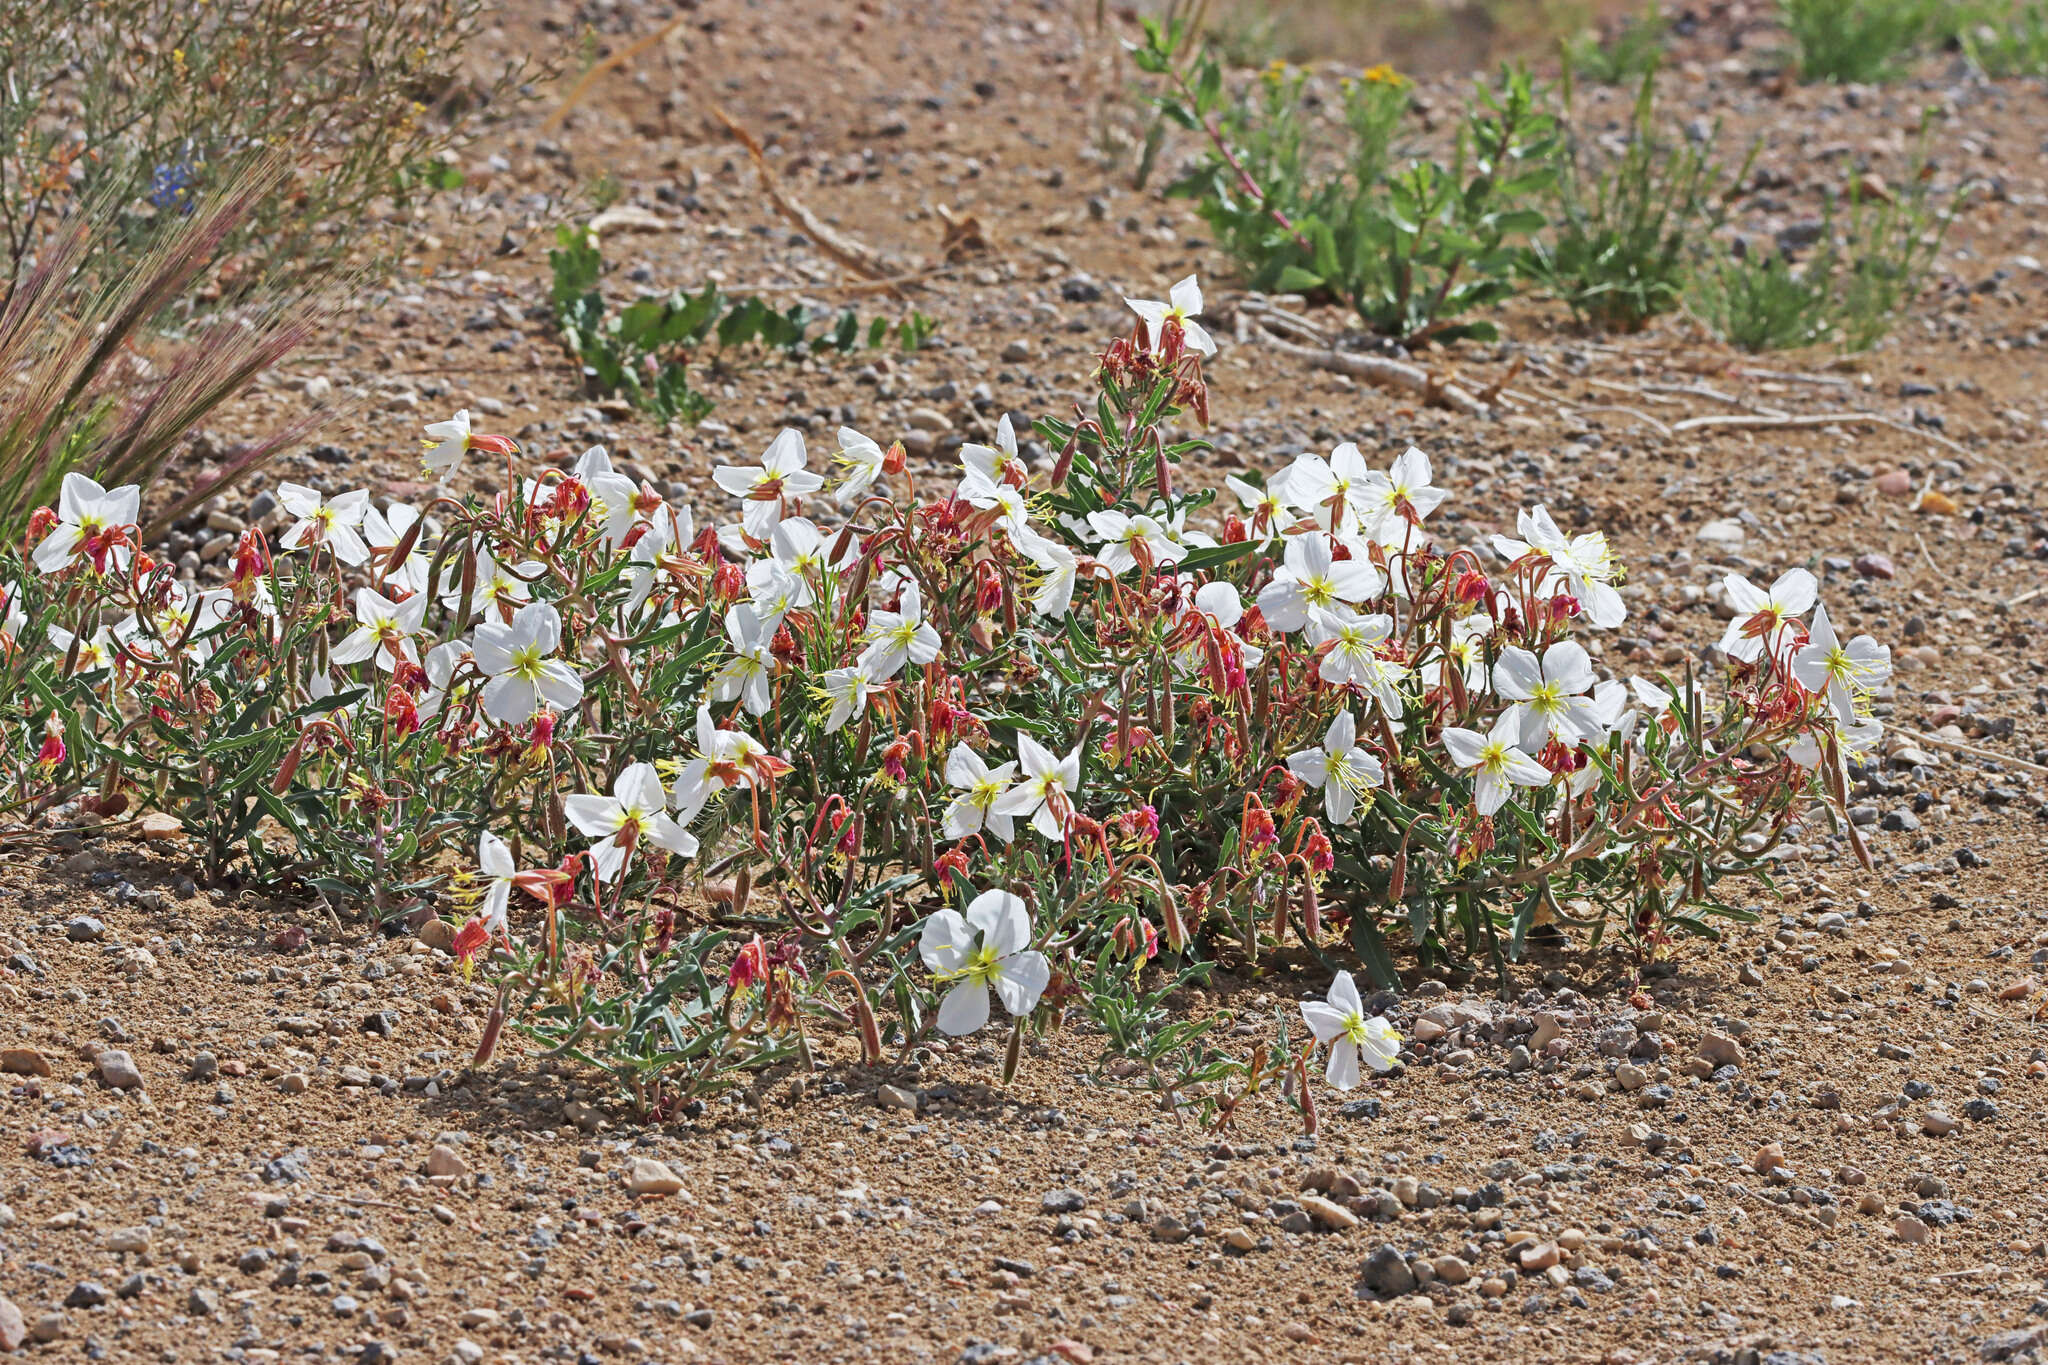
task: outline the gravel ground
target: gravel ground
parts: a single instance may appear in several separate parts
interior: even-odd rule
[[[603,441],[628,466],[709,507],[709,465],[790,425],[909,438],[914,470],[935,471],[1006,412],[1056,412],[1083,388],[1096,346],[1128,320],[1118,300],[1200,270],[1217,305],[1212,477],[1351,438],[1370,452],[1424,446],[1454,497],[1437,522],[1446,538],[1479,540],[1530,501],[1609,532],[1632,569],[1629,623],[1601,658],[1612,669],[1674,663],[1719,634],[1721,575],[1812,566],[1839,627],[1891,641],[1899,671],[1878,711],[1895,729],[1852,797],[1876,870],[1821,824],[1790,840],[1776,887],[1736,890],[1761,918],[1634,977],[1625,958],[1555,944],[1498,980],[1409,974],[1393,1014],[1410,1043],[1402,1070],[1325,1109],[1313,1140],[1274,1098],[1248,1102],[1222,1134],[1187,1125],[1097,1073],[1101,1043],[1076,1021],[999,1088],[997,1056],[971,1039],[876,1073],[834,1038],[816,1074],[781,1074],[660,1131],[635,1126],[591,1078],[523,1054],[468,1072],[488,998],[439,949],[245,893],[194,887],[176,845],[70,834],[1,835],[0,1349],[118,1361],[1375,1361],[1451,1351],[1520,1360],[1773,1362],[2012,1359],[2048,1353],[2048,822],[2048,555],[2041,245],[2048,101],[2039,82],[1979,83],[1938,59],[1889,89],[1784,89],[1760,71],[1770,36],[1738,10],[1716,10],[1680,47],[1664,96],[1672,117],[1763,140],[1760,183],[1731,230],[1797,237],[1847,162],[1896,174],[1923,104],[1948,109],[1935,174],[1985,181],[1948,240],[1930,293],[1876,353],[1737,357],[1681,317],[1619,342],[1580,337],[1551,304],[1511,307],[1502,344],[1418,357],[1472,387],[1522,394],[1490,418],[1447,412],[1313,368],[1250,339],[1199,219],[1132,188],[1108,45],[1061,8],[826,1],[801,7],[707,4],[550,131],[523,117],[466,154],[467,187],[416,225],[405,286],[366,299],[339,334],[236,411],[224,444],[314,400],[341,404],[321,447],[283,461],[279,476],[412,497],[417,427],[465,404],[545,457]],[[579,393],[545,323],[546,247],[566,196],[608,171],[628,212],[605,239],[626,285],[787,286],[836,307],[845,273],[768,207],[714,103],[762,136],[784,181],[839,230],[906,259],[937,263],[946,212],[977,217],[989,244],[911,297],[943,327],[919,354],[750,365],[707,377],[720,407],[702,427],[670,434]],[[662,28],[668,12],[629,1],[597,11],[510,4],[499,46],[538,45],[594,21],[601,52]],[[1187,1000],[1250,1038],[1326,982],[1294,961]],[[260,495],[201,510],[167,546],[204,577],[230,531],[272,513]],[[1689,417],[1859,414],[1821,426],[1678,426]],[[1446,110],[1457,86],[1425,81],[1423,98]],[[1627,100],[1588,92],[1596,123]]]

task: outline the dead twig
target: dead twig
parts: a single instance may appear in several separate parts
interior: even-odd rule
[[[1777,408],[1755,403],[1740,397],[1724,393],[1705,384],[1667,384],[1647,383],[1640,386],[1641,392],[1675,394],[1703,398],[1741,411],[1769,417],[1785,417],[1790,415]]]
[[[2048,775],[2048,767],[1936,735],[1922,733],[1887,721],[1883,723],[1886,729],[1916,742],[1971,755],[1993,761],[2005,766]]]
[[[1786,372],[1749,368],[1738,368],[1733,372],[1741,378],[1847,388],[1854,388],[1856,381],[1840,377],[1794,372]]]
[[[762,148],[750,132],[720,107],[714,105],[711,111],[714,117],[744,145],[758,174],[764,193],[782,216],[798,226],[830,257],[849,269],[879,283],[902,273],[902,267],[866,245],[833,229],[782,187],[779,178],[768,163]],[[904,298],[899,286],[891,284],[885,288]]]
[[[1364,356],[1323,347],[1302,346],[1279,339],[1267,331],[1256,339],[1269,348],[1304,361],[1315,367],[1346,375],[1377,387],[1417,394],[1425,404],[1440,406],[1475,416],[1489,416],[1493,411],[1488,405],[1455,383],[1447,382],[1420,367],[1381,357]]]
[[[1579,414],[1596,412],[1617,413],[1629,416],[1647,425],[1663,436],[1670,437],[1674,428],[1635,408],[1622,405],[1598,404],[1575,406],[1572,411]]]
[[[630,62],[663,42],[691,16],[685,9],[666,25],[628,46],[595,63],[576,80],[555,110],[550,114],[541,127],[542,136],[549,135],[560,128],[565,119],[604,75]]]
[[[1806,428],[1851,423],[1889,424],[1886,419],[1874,414],[1856,412],[1839,412],[1822,414],[1773,416],[1759,415],[1712,415],[1686,419],[1673,425],[1674,432],[1720,427],[1752,429]]]

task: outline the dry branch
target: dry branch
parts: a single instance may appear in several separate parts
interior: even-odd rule
[[[1365,356],[1323,347],[1302,346],[1279,339],[1261,325],[1258,342],[1281,353],[1301,359],[1316,368],[1346,375],[1377,387],[1416,394],[1428,405],[1439,406],[1475,416],[1492,416],[1491,406],[1465,389],[1417,366],[1381,357]]]
[[[827,225],[783,187],[767,161],[760,145],[749,131],[718,106],[712,106],[713,116],[744,145],[758,173],[764,192],[782,216],[795,224],[829,256],[848,268],[872,280],[891,281],[890,291],[902,294],[892,280],[905,272],[905,266]]]

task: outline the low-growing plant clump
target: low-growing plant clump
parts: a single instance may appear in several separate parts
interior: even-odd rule
[[[798,303],[780,311],[754,295],[728,296],[713,282],[694,294],[679,289],[666,296],[643,295],[613,315],[602,291],[604,268],[601,243],[595,230],[565,225],[557,229],[557,244],[550,252],[553,309],[564,348],[580,366],[593,397],[623,396],[661,422],[699,423],[715,408],[715,400],[690,382],[689,369],[697,353],[708,346],[724,351],[752,344],[789,354],[878,348],[893,340],[904,352],[919,349],[936,328],[935,320],[916,310],[895,324],[880,316],[863,323],[855,310],[846,308],[828,322]]]
[[[252,528],[221,587],[184,586],[136,545],[137,494],[73,474],[0,569],[6,811],[15,820],[157,811],[183,826],[202,869],[392,920],[445,917],[458,958],[499,988],[484,1057],[506,1024],[600,1068],[655,1114],[849,1033],[866,1059],[1006,1020],[1005,1075],[1076,1006],[1104,1029],[1106,1074],[1211,1121],[1272,1079],[1314,1126],[1308,1057],[1321,1044],[1335,1085],[1391,1063],[1399,1040],[1365,1009],[1347,966],[1395,986],[1396,960],[1507,973],[1539,922],[1618,940],[1640,963],[1740,912],[1718,896],[1724,878],[1767,874],[1771,849],[1796,825],[1842,811],[1848,762],[1874,741],[1866,694],[1888,675],[1888,652],[1868,638],[1840,639],[1803,568],[1762,587],[1731,574],[1724,668],[1710,677],[1604,677],[1591,644],[1627,618],[1622,569],[1599,531],[1566,532],[1539,506],[1484,546],[1445,545],[1429,529],[1446,495],[1419,449],[1382,465],[1351,444],[1297,458],[1265,480],[1231,478],[1221,505],[1179,475],[1210,405],[1198,287],[1185,279],[1099,354],[1093,408],[1036,424],[1043,451],[1004,424],[942,481],[912,477],[900,449],[843,428],[822,469],[792,429],[751,462],[715,471],[736,518],[707,525],[616,471],[600,447],[559,468],[457,419],[428,428],[430,471],[481,459],[505,469],[493,498],[374,507],[364,491],[279,490],[294,525],[273,545]],[[1215,1024],[1176,1013],[1170,992],[1219,964],[1266,971],[1286,950],[1340,971],[1328,999],[1237,1056]]]

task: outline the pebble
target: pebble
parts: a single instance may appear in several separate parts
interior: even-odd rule
[[[28,1335],[26,1325],[18,1307],[6,1296],[0,1294],[0,1354],[10,1354],[25,1344]]]
[[[1888,496],[1903,497],[1910,493],[1913,487],[1911,475],[1904,469],[1892,469],[1879,474],[1872,480],[1876,490]]]
[[[1418,1281],[1406,1258],[1397,1247],[1384,1243],[1374,1251],[1363,1264],[1361,1271],[1361,1282],[1366,1289],[1385,1298],[1397,1297],[1411,1293],[1417,1288]]]
[[[1698,540],[1717,549],[1728,551],[1740,549],[1746,540],[1746,531],[1741,522],[1733,519],[1716,519],[1703,524],[1695,534]]]
[[[35,1048],[17,1048],[0,1049],[0,1072],[11,1074],[42,1077],[48,1077],[53,1074],[51,1063]]]
[[[1900,1214],[1893,1223],[1893,1232],[1899,1241],[1916,1244],[1925,1244],[1931,1240],[1931,1229],[1917,1217],[1910,1214]]]
[[[105,936],[105,926],[99,919],[89,916],[80,916],[70,921],[66,929],[66,936],[69,941],[79,943],[100,942]]]
[[[1896,577],[1895,566],[1888,556],[1880,553],[1868,553],[1854,559],[1854,567],[1857,573],[1866,578],[1890,580]]]
[[[628,1174],[627,1185],[633,1195],[667,1196],[681,1193],[684,1187],[682,1179],[665,1163],[651,1158],[642,1157],[634,1159]]]
[[[1743,1050],[1733,1037],[1711,1030],[1703,1034],[1697,1051],[1699,1056],[1709,1062],[1716,1068],[1730,1065],[1740,1067],[1744,1062]]]
[[[1330,1200],[1314,1194],[1303,1194],[1298,1201],[1303,1209],[1317,1222],[1334,1230],[1346,1230],[1356,1227],[1360,1221],[1356,1214]]]
[[[1922,1131],[1927,1135],[1933,1137],[1943,1137],[1955,1132],[1960,1125],[1958,1120],[1941,1110],[1930,1110],[1922,1118]]]
[[[878,1087],[875,1093],[875,1103],[879,1107],[915,1113],[919,1110],[919,1094],[915,1091],[893,1085],[884,1084]]]
[[[125,1090],[132,1089],[139,1090],[144,1088],[143,1079],[131,1055],[124,1050],[110,1049],[97,1054],[96,1065],[102,1078],[109,1087]]]
[[[1086,1196],[1082,1192],[1072,1189],[1057,1189],[1045,1193],[1041,1199],[1041,1212],[1048,1215],[1066,1214],[1079,1212],[1087,1206]]]
[[[458,1178],[467,1173],[467,1165],[461,1154],[448,1145],[436,1143],[430,1150],[425,1163],[428,1176],[443,1178]]]

